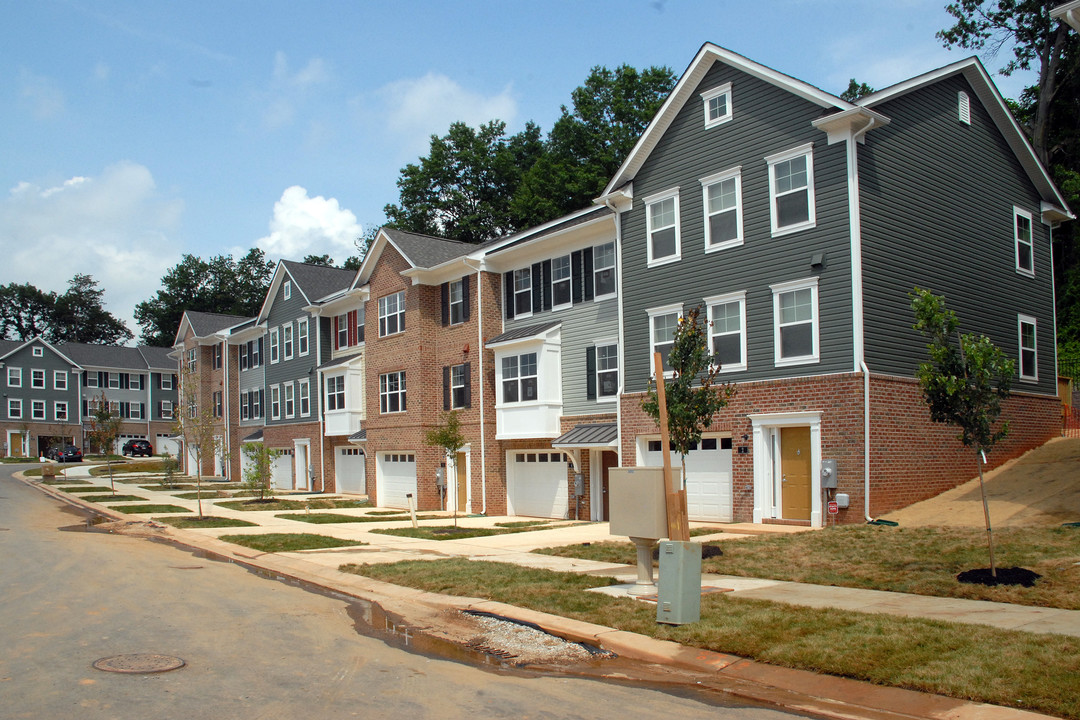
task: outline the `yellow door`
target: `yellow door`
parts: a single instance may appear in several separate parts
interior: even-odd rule
[[[23,451],[24,437],[21,433],[19,434],[13,434],[9,435],[9,455],[12,457],[23,457],[24,455]]]
[[[811,436],[809,427],[781,428],[782,511],[783,519],[809,520],[811,511],[811,453],[810,440]]]
[[[466,457],[465,453],[458,453],[455,460],[456,474],[456,507],[458,512],[467,512],[468,490],[468,479],[466,469]]]

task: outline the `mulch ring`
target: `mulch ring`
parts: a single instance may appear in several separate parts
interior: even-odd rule
[[[981,568],[964,571],[957,575],[957,580],[962,583],[975,584],[981,584],[989,586],[1006,585],[1020,585],[1027,588],[1033,587],[1041,575],[1033,571],[1019,567],[997,568],[995,578],[989,568]]]

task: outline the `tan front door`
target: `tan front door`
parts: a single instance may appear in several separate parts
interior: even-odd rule
[[[809,427],[786,427],[781,429],[782,512],[783,519],[810,520],[811,512],[811,435]]]
[[[466,512],[468,500],[468,479],[466,470],[467,466],[465,453],[458,453],[455,458],[456,478],[456,508],[458,512]]]

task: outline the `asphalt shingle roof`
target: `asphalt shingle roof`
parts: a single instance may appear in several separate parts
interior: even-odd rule
[[[234,326],[252,319],[244,316],[195,311],[187,310],[185,314],[194,332],[197,337],[205,337],[224,329]]]
[[[119,346],[99,345],[79,343],[66,343],[56,346],[57,350],[82,367],[103,367],[140,370],[147,370],[146,360],[138,348]]]
[[[348,289],[355,276],[355,271],[305,264],[293,261],[283,260],[282,263],[294,281],[300,288],[309,301],[313,303],[334,293]]]
[[[479,245],[387,228],[382,230],[405,255],[407,260],[415,267],[422,268],[430,268],[465,255],[477,249]]]
[[[606,215],[612,215],[613,211],[605,206],[597,206],[589,212],[584,213],[576,217],[572,217],[564,221],[555,223],[541,231],[530,229],[484,243],[482,247],[487,247],[498,244],[507,243],[501,247],[491,252],[495,254],[533,240],[544,237],[571,227],[595,220]]]
[[[138,346],[138,349],[142,355],[148,368],[161,369],[170,369],[175,370],[177,367],[177,361],[168,356],[174,349],[166,347],[146,346]]]

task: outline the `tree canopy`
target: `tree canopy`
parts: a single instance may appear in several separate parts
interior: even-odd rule
[[[668,67],[651,67],[641,72],[625,64],[614,70],[595,66],[583,85],[572,91],[572,108],[565,107],[545,140],[539,127],[531,122],[518,134],[507,135],[505,123],[495,119],[475,129],[462,122],[453,123],[445,136],[432,136],[428,155],[402,169],[398,180],[399,202],[384,207],[390,227],[471,242],[481,242],[545,222],[588,205],[603,189],[674,86],[676,78]]]
[[[104,292],[90,275],[78,273],[68,283],[68,289],[62,294],[43,291],[29,283],[0,285],[0,338],[26,341],[40,335],[50,342],[74,342],[94,344],[120,344],[133,338],[133,334],[122,321],[103,308]]]
[[[187,253],[180,262],[166,273],[161,280],[162,288],[151,298],[136,305],[135,318],[142,331],[142,341],[148,345],[171,346],[185,310],[249,316],[257,314],[263,303],[276,264],[266,259],[262,249],[254,248],[237,261],[230,255],[214,256],[208,261]]]

